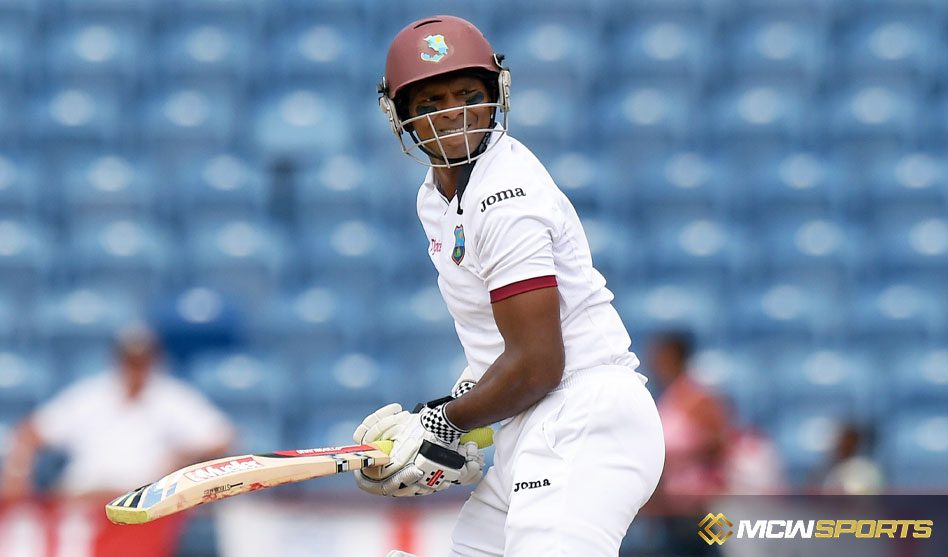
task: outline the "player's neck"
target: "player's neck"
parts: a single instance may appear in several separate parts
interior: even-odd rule
[[[438,189],[449,201],[454,198],[457,189],[457,185],[460,167],[439,168],[434,168],[434,173]]]

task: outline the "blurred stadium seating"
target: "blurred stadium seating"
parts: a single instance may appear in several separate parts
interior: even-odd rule
[[[203,0],[199,1],[21,0],[0,3],[0,424],[9,424],[88,362],[101,361],[116,326],[135,317],[155,317],[177,365],[246,426],[246,446],[336,443],[360,409],[391,398],[409,404],[448,389],[459,372],[459,346],[424,253],[426,240],[413,216],[415,193],[425,170],[402,157],[375,104],[375,87],[384,63],[383,45],[408,21],[430,10],[429,2]],[[533,147],[581,212],[596,262],[617,295],[617,305],[640,350],[648,334],[667,328],[689,327],[702,345],[701,380],[728,393],[742,417],[774,435],[798,485],[826,453],[833,425],[851,418],[877,426],[890,487],[948,486],[946,477],[948,302],[948,82],[945,78],[948,11],[938,2],[838,2],[755,0],[506,1],[450,4],[484,29],[513,71],[511,134]],[[343,419],[333,408],[352,400]]]

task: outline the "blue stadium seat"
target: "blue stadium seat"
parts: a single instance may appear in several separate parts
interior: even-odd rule
[[[659,212],[670,214],[682,209],[701,210],[710,212],[721,211],[733,206],[739,197],[734,190],[735,177],[729,174],[730,168],[722,160],[700,152],[683,150],[662,153],[642,165],[642,173],[635,180],[635,187],[639,202],[639,210],[644,214],[653,214]]]
[[[885,273],[889,276],[900,276],[906,273],[919,275],[926,274],[936,281],[943,280],[948,269],[948,221],[944,207],[932,206],[916,211],[892,212],[881,217],[875,227],[873,236],[876,238],[877,260]]]
[[[622,54],[615,59],[621,74],[643,77],[655,77],[666,78],[681,84],[697,88],[701,86],[711,69],[713,49],[709,47],[710,40],[708,27],[705,20],[673,13],[645,14],[622,23],[616,34],[613,51]]]
[[[4,84],[22,84],[31,70],[30,66],[29,47],[33,39],[29,28],[24,28],[24,26],[11,19],[3,18],[0,22],[0,77]]]
[[[170,265],[175,255],[169,239],[164,232],[142,221],[121,219],[88,224],[76,229],[69,246],[64,264],[81,284],[94,284],[100,288],[123,293],[131,299],[143,303],[159,292],[163,285],[162,281],[171,274]]]
[[[894,205],[924,205],[948,207],[948,170],[940,156],[934,152],[920,151],[890,151],[869,162],[867,169],[868,190],[874,202],[890,207]]]
[[[763,228],[761,247],[762,262],[770,277],[776,280],[799,279],[810,284],[821,282],[829,291],[855,277],[868,261],[867,238],[859,230],[836,221],[817,218],[770,218]]]
[[[689,212],[681,211],[681,217],[659,213],[648,225],[647,237],[649,272],[655,275],[698,276],[719,284],[731,277],[740,274],[747,264],[748,248],[742,227],[730,225],[723,221],[705,214],[689,217]]]
[[[20,303],[30,301],[51,277],[55,267],[56,253],[47,230],[30,222],[12,219],[0,219],[0,290],[13,295]]]
[[[141,26],[133,19],[109,17],[88,17],[77,20],[64,20],[62,26],[54,26],[51,31],[50,46],[47,52],[47,65],[50,75],[58,79],[75,79],[96,83],[101,86],[122,88],[127,91],[138,81],[142,74],[142,60],[145,52],[142,43],[145,35]]]
[[[210,398],[231,414],[266,418],[280,415],[284,397],[291,393],[288,372],[271,358],[265,355],[237,351],[229,352],[212,352],[197,356],[190,365],[188,376]]]
[[[699,337],[709,341],[722,340],[728,331],[729,325],[722,317],[720,291],[704,282],[681,282],[653,282],[644,288],[640,288],[615,300],[615,304],[630,334],[635,338],[659,331],[672,330],[685,330],[692,331]]]
[[[276,91],[266,96],[257,106],[256,114],[253,119],[254,138],[257,148],[267,157],[284,157],[305,162],[322,153],[333,153],[345,150],[350,145],[352,130],[352,115],[348,113],[348,104],[343,97],[324,93],[324,87],[308,86]]]
[[[467,361],[459,341],[455,338],[450,342],[431,343],[421,352],[414,354],[414,358],[397,360],[393,365],[393,370],[401,375],[403,381],[407,381],[410,387],[402,390],[402,403],[410,407],[417,403],[447,396],[467,365]]]
[[[916,137],[919,127],[919,104],[912,90],[878,81],[855,81],[837,93],[829,106],[828,129],[833,139],[847,141],[866,141],[881,140],[898,145],[905,145]]]
[[[149,15],[153,4],[148,0],[61,0],[60,5],[71,17],[79,14],[86,15],[133,15],[139,17],[145,17]]]
[[[104,154],[95,156],[84,156],[68,162],[64,165],[61,172],[62,178],[63,216],[72,224],[77,224],[101,222],[103,218],[149,218],[154,211],[157,194],[152,167],[147,161],[128,158],[120,154]]]
[[[945,298],[935,289],[928,288],[923,283],[899,282],[868,284],[862,287],[851,297],[846,315],[847,321],[847,329],[853,337],[875,344],[879,348],[910,340],[915,341],[935,338],[945,330],[945,323],[948,318],[948,310],[945,306]]]
[[[864,353],[852,350],[840,350],[824,346],[814,348],[789,345],[775,352],[767,350],[766,356],[776,376],[775,390],[777,403],[786,408],[791,408],[809,405],[867,422],[881,414],[882,385],[879,370],[874,364],[875,360]]]
[[[840,160],[822,153],[790,149],[768,154],[762,157],[737,161],[740,170],[745,170],[745,188],[755,204],[776,214],[784,213],[788,207],[820,212],[827,214],[841,207],[848,191],[853,188],[848,167]]]
[[[599,123],[602,140],[608,143],[617,142],[634,146],[646,146],[680,144],[695,134],[700,128],[692,92],[689,88],[677,87],[665,81],[637,79],[620,86],[618,94],[608,94],[600,101],[600,112],[602,116]]]
[[[646,248],[641,230],[629,223],[628,219],[616,218],[603,218],[606,216],[594,216],[601,213],[589,211],[587,216],[579,215],[590,250],[594,267],[602,273],[608,281],[616,281],[617,286],[624,284],[621,278],[642,272],[645,267]]]
[[[374,399],[364,398],[334,405],[330,399],[321,404],[309,404],[304,407],[292,437],[293,448],[310,448],[336,446],[352,444],[352,435],[356,428],[367,415],[379,409],[383,405],[393,401],[388,397],[380,403]],[[351,485],[351,478],[347,478],[343,485]]]
[[[308,406],[317,408],[323,405],[349,402],[360,403],[367,401],[375,401],[384,404],[401,398],[400,388],[405,384],[401,378],[396,376],[386,363],[364,353],[356,352],[344,353],[338,352],[330,358],[311,361],[303,372],[302,386]]]
[[[324,214],[340,216],[353,219],[371,217],[373,197],[380,194],[376,180],[377,173],[368,165],[351,155],[340,154],[328,157],[300,175],[296,192],[299,205],[306,219],[318,218]],[[410,191],[399,192],[410,197]],[[393,144],[395,138],[389,137]]]
[[[944,48],[937,19],[910,9],[898,14],[889,14],[870,11],[853,22],[844,40],[844,55],[843,66],[850,75],[856,75],[900,79],[913,79],[919,84],[936,79],[938,73],[944,66],[939,54]]]
[[[2,346],[17,346],[23,344],[26,336],[26,325],[21,317],[23,311],[18,307],[13,295],[5,290],[0,292],[0,342]]]
[[[744,77],[771,78],[790,78],[808,87],[816,86],[826,63],[827,31],[820,18],[812,13],[802,17],[779,12],[762,14],[740,21],[732,36],[730,63],[735,73]]]
[[[319,215],[304,225],[301,251],[303,268],[310,278],[329,281],[334,284],[353,286],[356,290],[367,291],[384,286],[384,280],[400,261],[402,252],[406,249],[399,237],[391,234],[385,227],[376,225],[372,221],[360,219],[333,221],[334,215]],[[421,250],[421,237],[417,237],[416,247]]]
[[[924,405],[932,407],[948,407],[948,350],[943,346],[931,347],[917,342],[890,351],[885,359],[889,371],[892,375],[893,404],[894,408]]]
[[[528,82],[536,78],[562,78],[561,83],[589,83],[599,69],[603,55],[598,30],[587,22],[549,13],[540,14],[509,28],[501,28],[492,40],[498,50],[508,55],[506,61],[522,82]]]
[[[734,315],[738,337],[766,346],[792,341],[804,342],[813,341],[830,342],[839,334],[841,322],[839,302],[833,293],[817,286],[788,282],[782,283],[778,282],[743,291],[734,302]]]
[[[167,18],[188,19],[206,18],[211,17],[220,21],[235,21],[261,24],[268,5],[254,0],[172,0],[164,4],[164,14]]]
[[[743,82],[726,91],[716,99],[712,109],[715,136],[719,138],[747,142],[755,146],[765,145],[785,146],[797,144],[811,136],[814,118],[811,101],[804,89],[798,84],[779,79],[765,79],[761,78]]]
[[[705,347],[693,355],[689,372],[690,376],[699,383],[725,397],[740,424],[758,424],[767,418],[772,409],[771,396],[772,392],[770,378],[762,376],[760,362],[756,361],[749,353],[726,346]]]
[[[187,221],[235,219],[262,219],[265,213],[268,197],[267,183],[259,168],[252,161],[235,154],[221,153],[204,158],[200,158],[189,165],[180,175],[177,195],[182,217]]]
[[[807,407],[781,407],[781,415],[776,424],[774,437],[786,467],[788,478],[793,486],[803,486],[812,480],[812,473],[829,461],[838,436],[849,417],[831,409],[809,406]]]
[[[600,176],[604,165],[610,164],[594,152],[572,151],[563,150],[548,159],[541,159],[557,185],[568,197],[580,216],[599,212],[604,180]]]
[[[212,351],[236,350],[246,346],[245,331],[245,308],[242,301],[205,285],[188,285],[187,287],[165,293],[149,306],[149,318],[154,324],[156,333],[163,339],[165,352],[176,369],[185,369],[197,355]]]
[[[28,116],[32,126],[31,135],[39,140],[56,142],[68,140],[115,144],[124,136],[128,127],[123,114],[123,103],[119,95],[113,90],[88,86],[61,85],[36,96]]]
[[[318,283],[282,293],[279,298],[267,307],[261,317],[249,324],[250,341],[254,346],[265,347],[279,353],[291,368],[301,370],[318,358],[321,362],[327,354],[334,354],[346,347],[349,339],[358,338],[360,345],[372,344],[358,335],[361,325],[368,315],[369,304],[364,301],[365,297],[342,288],[334,288]]]
[[[48,349],[54,366],[58,368],[64,368],[81,354],[88,354],[91,350],[107,351],[112,347],[115,333],[141,317],[142,309],[116,293],[79,287],[74,289],[50,293],[42,298],[33,311],[30,320],[41,347]]]
[[[291,22],[274,38],[270,48],[271,55],[274,62],[272,70],[279,79],[284,80],[321,78],[351,80],[355,83],[362,70],[359,64],[353,64],[351,60],[359,60],[366,56],[366,45],[361,41],[352,41],[352,37],[358,36],[363,24],[345,20],[320,20],[303,19]],[[379,77],[373,75],[374,81],[367,81],[363,85],[369,88]]]
[[[510,129],[516,130],[515,137],[530,148],[539,142],[552,142],[558,145],[568,145],[585,131],[585,123],[578,110],[583,103],[568,87],[564,90],[556,90],[546,87],[531,87],[521,83],[511,97]]]
[[[250,305],[265,304],[268,298],[274,294],[289,255],[282,238],[275,229],[252,221],[232,220],[218,223],[210,222],[196,225],[186,247],[187,259],[195,281],[213,286],[238,298]]]
[[[388,291],[384,307],[380,308],[380,318],[375,330],[383,334],[400,351],[416,352],[426,346],[436,345],[441,342],[453,343],[457,337],[452,318],[437,286],[416,286],[403,289],[393,288]]]
[[[158,68],[162,74],[174,78],[195,78],[230,81],[236,89],[245,84],[253,77],[258,59],[257,50],[253,34],[246,26],[228,24],[212,19],[206,20],[187,20],[178,26],[166,30],[160,39],[156,60]]]
[[[0,144],[7,145],[15,145],[20,141],[23,134],[24,128],[28,127],[30,121],[22,118],[22,107],[24,102],[20,95],[12,88],[5,88],[0,88]]]
[[[895,488],[928,489],[941,489],[948,486],[944,472],[948,464],[948,414],[943,406],[924,410],[916,408],[902,412],[883,429],[882,449],[880,453],[887,464],[887,475]]]
[[[286,370],[266,356],[237,351],[206,353],[195,358],[189,369],[189,377],[203,393],[230,416],[238,430],[235,440],[235,452],[267,452],[278,449],[283,443],[283,419],[287,404],[286,397],[290,392]]]
[[[25,417],[34,407],[51,393],[55,381],[47,362],[39,355],[7,350],[1,350],[0,355],[0,405],[4,408],[3,412],[5,416],[18,416]]]
[[[146,101],[143,116],[143,123],[149,140],[163,143],[183,149],[195,144],[208,147],[223,147],[228,144],[240,124],[237,119],[237,104],[234,93],[217,86],[203,86],[193,87],[186,85],[172,86],[154,95]]]
[[[0,151],[0,216],[6,217],[27,218],[32,217],[37,209],[41,193],[37,178],[36,166],[30,160],[14,152]]]

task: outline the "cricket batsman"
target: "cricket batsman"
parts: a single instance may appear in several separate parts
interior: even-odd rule
[[[410,413],[393,403],[368,416],[353,435],[357,443],[393,440],[392,464],[355,473],[361,490],[387,496],[427,495],[455,484],[481,481],[463,507],[452,535],[452,556],[615,556],[631,521],[656,488],[664,463],[663,435],[656,406],[637,369],[639,362],[601,274],[593,266],[585,234],[573,206],[530,150],[507,133],[511,74],[480,31],[469,22],[453,16],[434,16],[413,22],[398,33],[389,47],[379,103],[405,153],[430,167],[417,194],[417,212],[426,233],[429,256],[439,275],[438,285],[453,319],[468,362],[450,395]],[[483,458],[472,443],[459,446],[460,435],[474,428],[496,424],[494,464],[482,479]]]

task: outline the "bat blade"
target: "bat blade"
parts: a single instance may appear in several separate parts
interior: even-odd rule
[[[221,458],[192,465],[173,472],[158,481],[131,491],[115,499],[106,506],[107,517],[116,524],[140,524],[205,503],[264,488],[386,464],[390,461],[388,454],[371,445],[344,446],[295,450]]]

